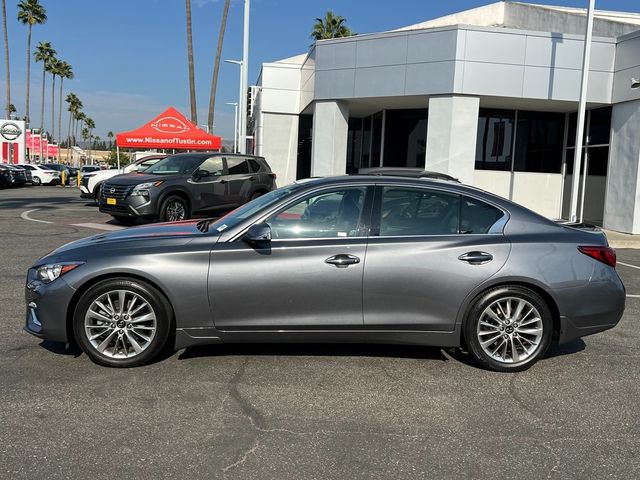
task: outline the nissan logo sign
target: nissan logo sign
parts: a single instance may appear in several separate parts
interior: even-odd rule
[[[115,193],[116,189],[113,187],[110,188],[110,193],[113,194]]]
[[[22,131],[19,126],[14,123],[4,123],[0,128],[0,135],[4,138],[9,141],[13,141],[17,139],[22,133]]]

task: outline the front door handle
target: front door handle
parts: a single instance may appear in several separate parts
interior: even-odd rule
[[[475,265],[479,265],[487,263],[493,260],[493,256],[489,253],[480,251],[472,251],[459,256],[458,259],[467,263]]]
[[[356,256],[347,254],[339,254],[330,257],[325,260],[325,263],[334,265],[339,268],[345,268],[351,265],[360,263],[360,258]]]

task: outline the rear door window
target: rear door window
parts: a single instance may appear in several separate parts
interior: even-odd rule
[[[459,195],[443,192],[418,188],[384,187],[382,191],[382,197],[380,223],[380,236],[421,236],[458,234],[458,228],[460,205],[460,199]]]
[[[249,166],[247,159],[239,157],[228,157],[226,158],[228,169],[228,175],[237,175],[246,174],[250,173]]]
[[[260,171],[261,167],[260,163],[254,159],[248,159],[249,167],[250,165],[251,170],[255,173]]]

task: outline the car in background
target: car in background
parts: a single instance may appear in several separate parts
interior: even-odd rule
[[[88,174],[86,173],[94,172],[102,170],[100,166],[98,165],[84,165],[80,167],[80,171],[81,175]]]
[[[19,164],[16,166],[26,169],[30,170],[32,175],[32,183],[34,186],[45,185],[55,185],[60,184],[60,172],[46,168],[41,165],[35,164]]]
[[[32,175],[31,170],[30,170],[26,168],[25,169],[23,165],[14,165],[14,167],[21,169],[24,173],[25,175],[26,183],[32,185]]]
[[[97,202],[99,201],[100,190],[103,183],[107,180],[119,174],[128,173],[141,172],[148,168],[167,156],[164,154],[157,154],[144,157],[120,169],[111,169],[88,173],[83,175],[80,187],[80,198],[93,199]]]
[[[393,176],[357,175],[306,180],[269,192],[221,218],[159,224],[103,233],[67,244],[36,261],[27,273],[25,329],[41,339],[78,344],[95,363],[116,367],[137,366],[154,360],[170,339],[175,350],[193,345],[246,342],[381,343],[460,348],[482,369],[514,373],[528,368],[544,356],[551,343],[562,344],[615,327],[625,310],[625,288],[616,271],[616,256],[602,231],[579,225],[560,225],[506,199],[457,182]],[[165,167],[176,166],[175,157],[167,157]]]
[[[7,188],[12,186],[13,182],[13,177],[12,170],[5,164],[0,164],[0,188]]]
[[[77,180],[79,169],[80,168],[68,166],[69,172],[69,179],[68,184],[71,185],[77,185]]]
[[[68,184],[69,180],[70,174],[68,166],[63,164],[57,163],[45,163],[40,165],[51,170],[59,171],[61,180],[62,180],[62,176],[64,172],[64,178],[65,184]]]
[[[11,170],[12,174],[12,187],[22,187],[26,185],[27,181],[25,170],[15,165],[7,165],[10,170]]]
[[[139,219],[149,220],[172,221],[185,220],[193,216],[216,215],[236,208],[276,188],[275,175],[264,158],[253,156],[212,152],[192,152],[169,156],[159,161],[144,171],[115,176],[102,185],[98,209],[124,224],[133,224]]]

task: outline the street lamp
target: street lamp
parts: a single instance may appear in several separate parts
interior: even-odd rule
[[[240,153],[245,154],[246,152],[247,115],[247,97],[249,68],[249,28],[250,6],[250,0],[244,0],[244,17],[243,40],[243,48],[241,84],[240,112],[240,130],[239,134],[240,148]]]
[[[228,102],[225,104],[234,106],[234,145],[233,149],[234,153],[237,153],[237,149],[238,123],[238,102]]]
[[[243,92],[243,70],[242,68],[243,64],[243,60],[224,60],[224,62],[241,66],[239,84],[238,108],[240,108],[242,104]],[[234,153],[238,153],[238,148],[241,144],[241,138],[240,140],[241,131],[240,120],[236,114],[236,119],[234,129],[235,133],[234,140]]]

